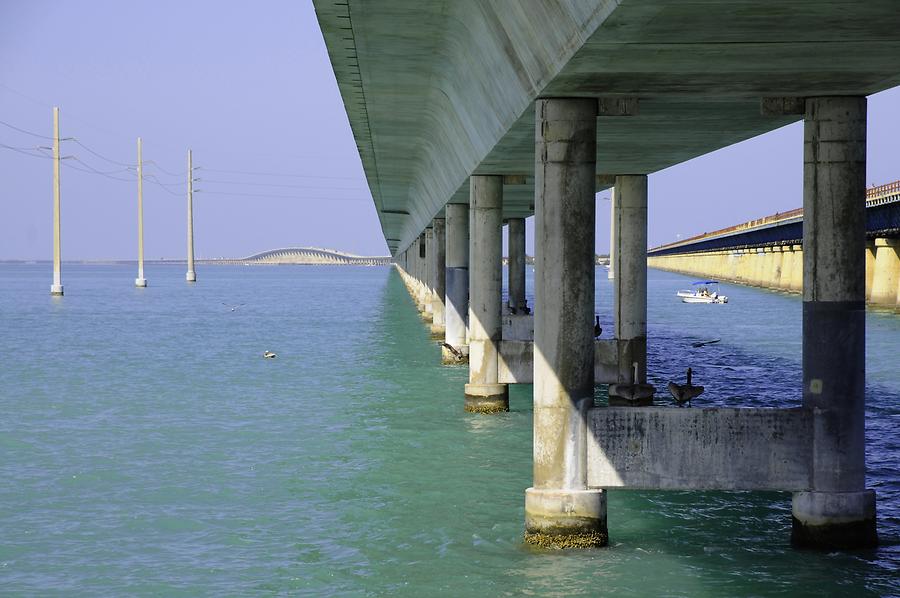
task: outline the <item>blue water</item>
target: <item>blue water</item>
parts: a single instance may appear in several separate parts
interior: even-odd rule
[[[183,267],[148,265],[149,289],[135,289],[133,266],[68,265],[64,271],[65,298],[50,298],[48,265],[0,265],[0,595],[344,595],[471,596],[536,594],[557,596],[898,595],[900,556],[900,374],[900,316],[868,314],[868,484],[878,492],[880,549],[836,554],[791,549],[789,493],[609,492],[610,548],[576,552],[544,552],[522,544],[524,489],[531,484],[531,387],[512,387],[510,414],[474,416],[461,411],[466,368],[445,367],[397,274],[389,268],[208,266],[199,270],[197,285],[185,284]],[[783,406],[800,403],[800,301],[796,296],[724,284],[722,290],[733,298],[727,306],[687,306],[673,297],[687,278],[651,270],[649,284],[650,378],[657,385],[681,376],[689,364],[707,391],[701,404]],[[611,331],[611,285],[598,269],[598,308],[606,337]],[[692,340],[723,338],[717,345],[693,349]],[[262,359],[264,350],[276,351],[277,360]]]

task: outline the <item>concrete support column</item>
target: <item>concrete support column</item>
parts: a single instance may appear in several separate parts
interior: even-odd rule
[[[615,213],[615,224],[617,231],[617,245],[615,251],[616,274],[614,289],[615,336],[618,340],[618,362],[619,368],[618,383],[646,384],[646,370],[647,340],[646,336],[647,302],[647,175],[642,175],[616,176],[617,199]],[[638,365],[638,380],[633,380],[633,365],[636,361]]]
[[[469,325],[470,329],[469,352],[469,382],[465,387],[465,410],[471,412],[492,413],[508,410],[508,385],[498,383],[499,342],[502,336],[501,302],[502,292],[502,217],[503,193],[501,176],[473,175],[470,179],[470,207],[472,212],[470,236],[470,286]]]
[[[791,274],[789,290],[796,292],[802,292],[803,288],[803,249],[802,245],[791,245],[791,258],[792,262],[791,269]]]
[[[444,345],[442,349],[442,362],[447,363],[463,363],[468,352],[466,338],[467,318],[469,306],[469,206],[465,204],[447,204],[445,208],[446,223],[445,322],[445,345],[452,347],[453,351]]]
[[[510,218],[508,222],[508,250],[509,254],[508,267],[508,305],[511,310],[524,313],[523,309],[526,307],[525,282],[525,218]]]
[[[773,256],[772,255],[773,262],[771,280],[772,287],[778,289],[783,289],[784,285],[782,278],[784,267],[784,261],[783,246],[772,246]]]
[[[866,246],[865,259],[866,257],[866,301],[870,300],[874,282],[874,278],[876,255],[876,249],[874,241],[867,241]]]
[[[426,274],[427,245],[425,239],[424,231],[417,239],[416,270],[416,298],[419,311],[424,316],[425,312],[426,290],[425,282]]]
[[[872,304],[894,307],[897,303],[898,286],[900,286],[900,239],[876,238],[875,243],[875,261],[870,300]]]
[[[432,322],[431,331],[434,338],[443,339],[445,332],[446,248],[445,218],[434,218],[432,228],[433,232],[431,252],[432,274]]]
[[[533,487],[525,492],[525,542],[555,548],[602,546],[608,544],[605,491],[587,488],[586,446],[589,441],[586,417],[594,396],[594,344],[593,329],[595,270],[594,266],[597,102],[589,99],[541,99],[536,101],[535,152],[535,294]]]
[[[828,97],[807,99],[804,132],[804,194],[803,383],[803,404],[813,415],[811,491],[794,493],[792,542],[797,545],[824,548],[846,548],[876,545],[875,493],[865,488],[865,447],[864,426],[865,404],[865,215],[866,101],[864,97]]]
[[[434,248],[433,228],[427,228],[424,232],[424,242],[426,250],[425,252],[423,274],[423,286],[424,290],[423,301],[423,316],[426,321],[433,321],[432,311],[433,309],[432,300],[434,292],[433,284],[434,282],[434,263],[432,252]]]

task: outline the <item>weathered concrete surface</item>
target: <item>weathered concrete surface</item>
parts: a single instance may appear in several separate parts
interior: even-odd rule
[[[435,218],[432,226],[433,234],[432,239],[431,260],[432,284],[433,292],[431,301],[432,307],[432,320],[431,333],[436,338],[445,339],[445,308],[446,286],[446,227],[444,218]]]
[[[814,413],[812,448],[811,488],[824,503],[838,504],[837,500],[828,499],[823,493],[865,493],[865,216],[865,181],[866,159],[866,99],[862,97],[807,98],[804,125],[804,204],[803,373],[803,405]],[[852,512],[838,513],[833,521],[826,519],[816,523],[807,512],[794,512],[795,527],[792,539],[798,544],[829,548],[855,524],[862,546],[875,545],[875,520],[864,511]],[[798,505],[808,505],[809,501],[798,501]]]
[[[589,410],[588,483],[590,487],[611,488],[685,490],[717,489],[722,490],[805,490],[810,489],[812,424],[811,412],[803,409],[740,409],[720,408],[698,409],[664,407],[624,408],[610,407]]]
[[[469,383],[465,385],[466,411],[489,412],[508,411],[508,390],[506,386],[498,383],[498,344],[502,337],[501,308],[502,284],[502,177],[492,176],[474,176],[470,178],[471,194],[470,214],[471,218],[469,257],[470,261],[469,276],[470,299],[469,306]]]
[[[498,370],[498,378],[500,383],[515,384],[531,384],[534,380],[533,341],[523,340],[508,340],[504,337],[500,344]],[[614,339],[601,339],[595,341],[594,364],[594,376],[595,384],[611,384],[617,382],[618,376],[617,347],[619,342]]]
[[[428,316],[429,320],[433,321],[433,305],[435,272],[434,271],[435,261],[432,253],[435,249],[434,242],[433,227],[425,228],[424,235],[424,242],[426,250],[425,255],[424,272],[423,283],[425,288],[424,303],[424,311]]]
[[[614,214],[615,222],[615,267],[614,292],[615,338],[626,342],[619,345],[621,350],[618,361],[619,371],[617,383],[646,384],[647,353],[647,179],[645,175],[616,176],[616,194]],[[633,380],[633,363],[637,364],[638,378]]]
[[[534,315],[528,315],[505,313],[502,317],[502,338],[505,340],[518,340],[533,341],[534,337]]]
[[[529,215],[533,210],[533,120],[530,108],[535,97],[639,97],[637,116],[600,118],[596,161],[602,174],[647,174],[778,127],[799,118],[793,115],[774,116],[760,114],[760,97],[869,94],[897,85],[900,73],[900,15],[895,0],[851,0],[784,2],[780,0],[705,0],[701,3],[652,0],[560,2],[395,0],[384,2],[314,0],[315,7],[383,229],[392,252],[406,247],[448,201],[466,202],[468,174],[526,175],[528,182],[507,194],[504,211],[506,217]]]
[[[586,99],[542,99],[535,103],[534,167],[536,172],[535,259],[535,294],[533,487],[526,492],[526,541],[560,547],[585,544],[602,545],[607,542],[605,499],[586,493],[585,443],[586,439],[585,413],[593,403],[594,375],[595,205],[597,103]],[[583,513],[574,508],[582,500],[597,508]]]
[[[459,351],[466,345],[466,334],[469,300],[469,206],[465,204],[447,205],[445,222],[446,228],[445,316],[445,342]]]

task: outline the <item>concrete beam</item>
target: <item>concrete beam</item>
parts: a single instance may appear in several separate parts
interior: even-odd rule
[[[500,383],[509,384],[531,384],[534,380],[533,342],[528,340],[509,340],[505,338],[499,344],[498,378]],[[622,343],[613,339],[595,340],[594,365],[594,374],[595,384],[609,384],[616,383],[618,379],[618,345]]]
[[[602,117],[631,116],[636,116],[639,112],[639,107],[638,98],[634,97],[628,98],[600,98],[598,102],[598,116]]]
[[[805,112],[805,98],[799,97],[765,97],[760,99],[760,114],[763,116],[770,116],[803,115]]]
[[[698,409],[662,407],[628,408],[594,408],[589,412],[588,483],[590,487],[609,488],[682,490],[807,490],[810,486],[811,468],[812,424],[811,411],[803,409],[743,409],[721,408]]]

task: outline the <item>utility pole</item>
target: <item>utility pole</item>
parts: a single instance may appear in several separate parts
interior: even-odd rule
[[[54,180],[53,191],[54,195],[53,212],[53,239],[54,243],[53,264],[53,282],[51,286],[51,295],[62,296],[64,291],[61,281],[61,250],[60,245],[61,241],[60,226],[60,147],[59,124],[59,108],[54,106],[53,111],[54,137],[53,142],[53,164]]]
[[[608,279],[615,280],[615,260],[617,249],[617,237],[616,214],[616,190],[614,186],[610,191],[610,238],[609,261],[609,267],[607,275]]]
[[[196,275],[194,267],[194,251],[193,228],[192,202],[193,186],[193,178],[192,153],[189,148],[188,152],[187,211],[187,269],[186,278],[187,282],[196,282]]]
[[[135,281],[135,286],[143,288],[147,286],[147,281],[144,276],[144,252],[143,229],[143,204],[142,183],[143,179],[142,174],[142,142],[139,136],[137,142],[137,154],[138,152],[137,165],[138,199],[138,276]]]

